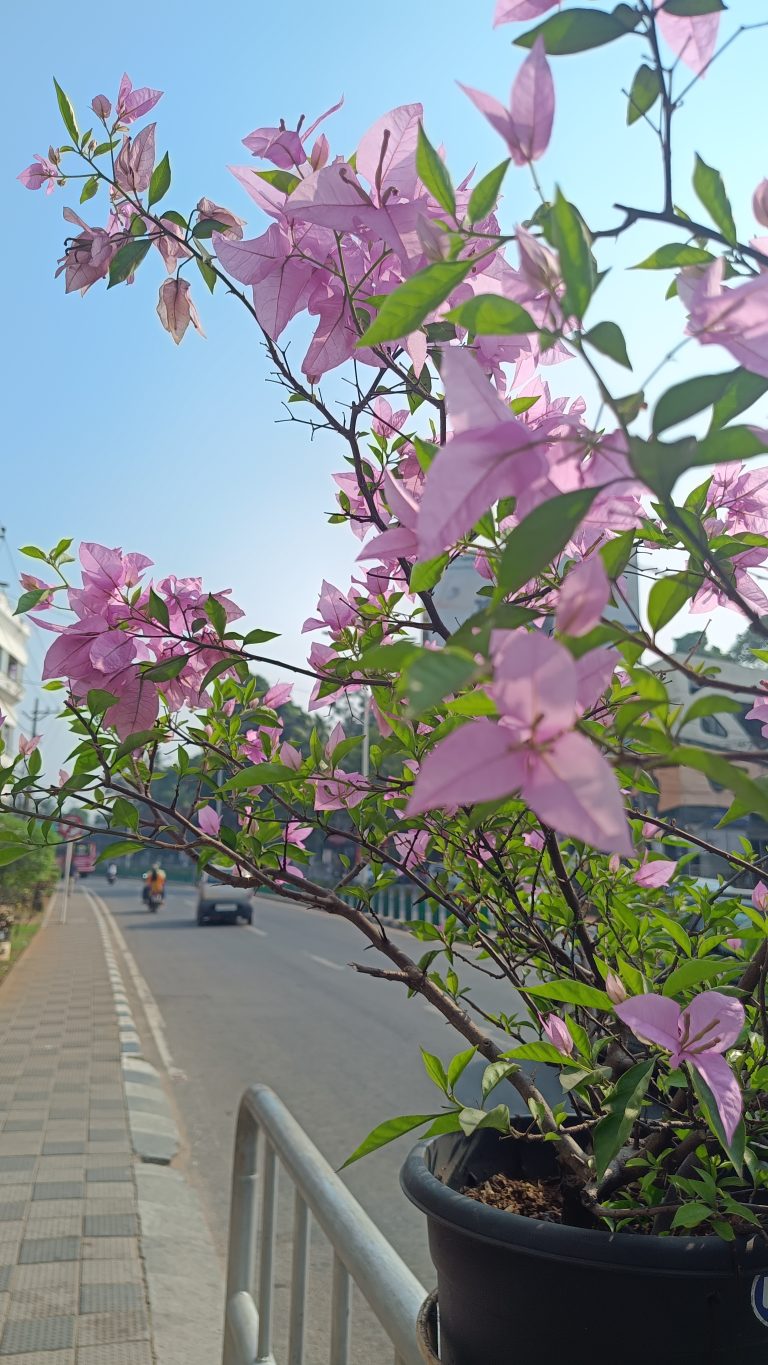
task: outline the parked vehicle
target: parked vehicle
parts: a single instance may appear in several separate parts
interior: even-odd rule
[[[250,925],[253,919],[253,892],[252,888],[233,886],[218,879],[207,871],[202,873],[198,882],[198,897],[196,919],[197,925],[203,925],[210,921],[215,922],[225,918],[234,923],[240,918]]]

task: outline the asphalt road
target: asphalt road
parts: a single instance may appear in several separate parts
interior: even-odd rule
[[[337,1168],[374,1125],[394,1115],[439,1110],[441,1097],[423,1072],[419,1044],[447,1061],[463,1044],[431,1007],[417,998],[409,1000],[399,985],[358,975],[345,964],[365,958],[365,947],[353,927],[297,906],[256,899],[253,926],[223,924],[196,927],[194,887],[171,887],[160,914],[150,916],[140,903],[138,882],[107,886],[103,878],[90,878],[85,885],[106,900],[159,1007],[173,1064],[184,1074],[171,1082],[191,1150],[190,1159],[219,1248],[225,1250],[234,1119],[241,1094],[249,1084],[259,1080],[273,1086],[332,1165]],[[343,1172],[348,1186],[420,1280],[429,1288],[434,1281],[422,1218],[399,1191],[398,1172],[411,1140],[407,1137]],[[506,986],[470,972],[478,999],[486,1006],[513,1010],[514,1000]],[[467,1071],[462,1099],[477,1103],[482,1062]],[[517,1098],[499,1089],[495,1099]],[[401,938],[421,951],[408,934]]]

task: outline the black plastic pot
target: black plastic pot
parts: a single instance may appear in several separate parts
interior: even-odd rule
[[[537,1180],[555,1175],[555,1157],[551,1145],[503,1139],[493,1130],[481,1130],[470,1139],[450,1135],[417,1146],[406,1160],[400,1179],[407,1197],[427,1215],[430,1251],[437,1273],[440,1322],[440,1361],[445,1365],[554,1365],[558,1361],[579,1365],[768,1365],[768,1245],[762,1240],[726,1242],[714,1237],[664,1237],[624,1234],[549,1223],[491,1208],[458,1192],[497,1173]]]

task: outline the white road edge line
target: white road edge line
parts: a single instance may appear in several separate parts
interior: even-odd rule
[[[91,900],[97,913],[103,913],[110,932],[122,956],[137,994],[140,1000],[159,1056],[165,1069],[172,1079],[186,1079],[186,1074],[175,1065],[166,1037],[163,1016],[145,979],[141,973],[108,906],[98,894],[86,890],[86,894]]]
[[[323,957],[309,953],[306,955],[315,962],[327,968],[339,971],[344,971],[344,966],[340,964],[331,961]]]
[[[257,926],[251,925],[246,925],[245,928],[250,932],[262,937],[268,937],[267,931]]]

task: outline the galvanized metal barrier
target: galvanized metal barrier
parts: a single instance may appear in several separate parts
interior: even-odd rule
[[[223,1365],[276,1365],[273,1349],[273,1299],[279,1165],[295,1187],[288,1353],[285,1365],[305,1365],[304,1340],[307,1305],[311,1217],[315,1219],[333,1248],[333,1267],[329,1365],[350,1365],[351,1291],[355,1283],[392,1343],[395,1365],[420,1365],[422,1358],[417,1344],[416,1324],[426,1293],[274,1092],[268,1086],[256,1085],[245,1092],[238,1113],[231,1205]],[[260,1241],[257,1292],[257,1246]]]

